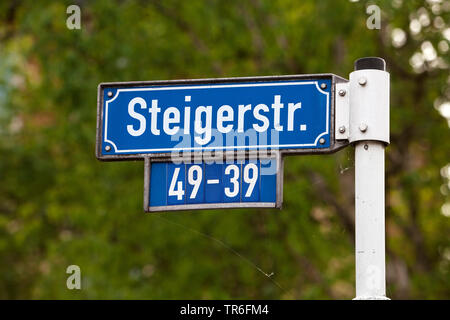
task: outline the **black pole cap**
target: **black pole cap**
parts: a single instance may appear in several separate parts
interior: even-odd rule
[[[355,61],[354,66],[356,72],[358,70],[371,69],[386,71],[386,64],[385,60],[379,57],[365,57],[359,59]]]

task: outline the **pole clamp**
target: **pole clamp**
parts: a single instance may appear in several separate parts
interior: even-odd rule
[[[389,90],[390,84],[389,73],[383,70],[367,69],[354,71],[350,75],[350,80],[347,82],[336,83],[335,97],[335,134],[336,140],[347,140],[351,143],[362,141],[381,141],[387,145],[390,143],[389,122]]]
[[[354,143],[360,141],[380,141],[386,144],[390,144],[389,123],[389,94],[390,82],[389,73],[383,70],[367,69],[350,72],[349,89],[349,142]]]

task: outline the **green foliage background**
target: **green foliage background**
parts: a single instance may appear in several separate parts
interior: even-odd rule
[[[316,73],[332,72],[347,78],[355,59],[365,56],[380,56],[386,58],[391,76],[391,143],[387,152],[387,295],[392,298],[417,299],[450,299],[449,177],[450,145],[448,120],[439,113],[439,106],[450,100],[448,42],[450,3],[446,0],[421,1],[415,0],[374,1],[382,10],[381,30],[371,30],[366,27],[368,2],[296,0],[209,1],[193,0],[138,1],[134,0],[112,1],[11,1],[0,2],[0,298],[118,299],[235,299],[349,299],[354,297],[353,148],[348,148],[330,156],[288,157],[285,162],[284,206],[282,210],[233,210],[151,214],[143,214],[143,162],[101,163],[94,157],[97,86],[99,82]],[[72,264],[80,265],[82,275],[82,290],[67,290],[65,269]],[[71,3],[81,6],[81,30],[68,30],[66,9]],[[396,27],[405,32],[407,42],[394,46],[390,36]],[[424,61],[426,47],[422,44],[428,41],[434,46],[437,56]],[[410,30],[411,20],[420,21],[422,28],[417,34]]]

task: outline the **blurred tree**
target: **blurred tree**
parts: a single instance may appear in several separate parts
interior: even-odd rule
[[[244,210],[144,215],[142,211],[143,163],[99,163],[94,157],[97,84],[103,81],[119,81],[330,72],[345,76],[353,70],[353,60],[365,56],[380,56],[386,58],[391,76],[391,144],[387,153],[387,256],[388,296],[392,298],[450,298],[450,222],[450,143],[449,28],[450,0],[410,0],[374,1],[382,10],[381,30],[366,28],[368,1],[261,0],[241,1],[156,1],[25,1],[13,0],[0,2],[0,187],[0,298],[197,298],[350,299],[354,294],[353,150],[349,148],[329,156],[289,157],[285,163],[284,206],[282,210]],[[66,267],[73,264],[81,267],[82,290],[66,289]],[[68,30],[66,9],[71,3],[81,6],[81,30]]]

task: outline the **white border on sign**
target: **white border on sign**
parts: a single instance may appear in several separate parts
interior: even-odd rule
[[[237,149],[256,148],[269,148],[292,147],[312,147],[316,146],[320,138],[324,135],[328,134],[329,122],[329,93],[322,90],[319,86],[318,81],[308,81],[304,82],[296,82],[282,83],[278,82],[266,83],[242,84],[224,85],[202,85],[190,86],[168,87],[144,88],[118,89],[115,96],[106,102],[104,126],[104,142],[110,143],[114,148],[115,153],[144,152],[150,152],[185,151],[192,151],[215,150]],[[197,147],[175,148],[145,149],[118,150],[115,144],[107,138],[108,113],[109,107],[109,103],[113,102],[118,96],[120,92],[152,91],[172,90],[193,89],[229,88],[232,87],[252,87],[290,85],[311,85],[314,84],[319,92],[326,95],[326,131],[318,135],[314,143],[306,144],[293,144],[271,145],[236,146],[208,147]]]

